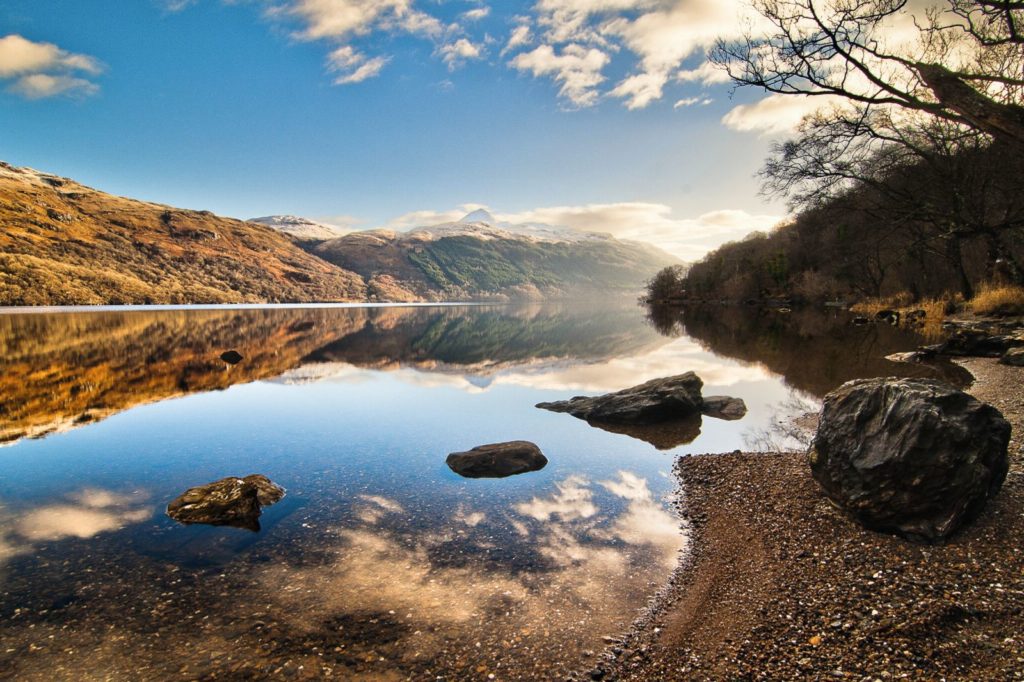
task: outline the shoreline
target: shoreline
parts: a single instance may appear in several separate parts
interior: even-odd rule
[[[1023,436],[1024,396],[1020,390],[1021,370],[997,364],[995,359],[971,359],[959,362],[976,377],[968,393],[999,408],[1014,428],[1009,450],[1010,470],[1002,489],[979,519],[943,545],[921,545],[864,529],[830,504],[812,479],[803,453],[740,453],[681,457],[674,466],[681,492],[676,506],[690,534],[690,549],[666,584],[622,639],[613,643],[583,676],[595,680],[887,679],[1004,680],[1024,679],[1024,503]]]

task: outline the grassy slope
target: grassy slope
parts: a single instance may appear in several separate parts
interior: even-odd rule
[[[467,236],[454,236],[433,240],[397,239],[387,233],[349,235],[320,244],[313,251],[325,259],[362,274],[373,285],[383,272],[393,275],[410,295],[431,298],[468,298],[497,295],[531,298],[579,292],[635,291],[660,268],[673,262],[672,257],[641,246],[614,240],[598,240],[573,243],[497,239],[483,240]]]
[[[359,276],[325,262],[301,250],[291,239],[266,227],[202,212],[187,211],[106,194],[65,179],[0,163],[0,305],[30,305],[128,303],[173,303],[346,301],[365,299],[365,284]]]

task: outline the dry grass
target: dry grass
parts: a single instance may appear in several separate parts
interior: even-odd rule
[[[920,333],[927,338],[937,338],[943,335],[941,326],[947,315],[953,313],[965,302],[961,294],[947,293],[939,297],[915,301],[909,292],[901,292],[890,296],[866,299],[852,306],[851,311],[861,315],[873,317],[881,311],[890,310],[898,312],[903,320],[917,320],[915,325]],[[922,317],[918,311],[924,311]]]
[[[984,315],[1024,315],[1024,287],[1009,285],[985,284],[979,287],[977,294],[969,303],[971,309],[975,314]]]
[[[865,299],[855,304],[851,307],[851,311],[859,314],[872,316],[881,311],[886,310],[894,310],[901,311],[905,309],[909,309],[913,302],[913,296],[908,292],[903,291],[893,295],[882,297]]]

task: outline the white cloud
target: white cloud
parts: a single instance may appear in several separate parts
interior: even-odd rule
[[[711,85],[727,83],[730,79],[728,72],[723,68],[721,68],[710,62],[704,61],[698,66],[692,69],[683,69],[677,72],[675,76],[676,80],[682,82],[699,82],[705,85]]]
[[[502,51],[502,55],[524,46],[529,45],[533,38],[531,27],[526,23],[521,23],[513,28],[506,44]]]
[[[10,34],[0,39],[0,80],[8,80],[7,90],[29,99],[39,99],[61,95],[76,96],[87,96],[97,93],[100,87],[86,77],[101,74],[103,68],[99,61],[88,55],[71,53],[51,43],[35,42],[16,34]]]
[[[722,123],[733,130],[748,132],[758,132],[766,134],[783,134],[792,133],[804,117],[819,109],[841,104],[844,100],[830,96],[805,96],[773,94],[751,104],[736,106],[722,118]]]
[[[616,203],[545,207],[510,213],[492,212],[497,221],[511,223],[541,223],[586,232],[608,233],[617,238],[651,243],[686,261],[696,260],[725,242],[740,239],[751,232],[768,230],[783,220],[785,216],[773,214],[754,214],[740,210],[723,210],[708,212],[692,218],[677,217],[669,205],[647,202],[620,202]],[[456,221],[472,211],[490,207],[476,203],[467,203],[445,211],[425,210],[406,213],[386,223],[382,228],[399,231],[424,226]]]
[[[328,58],[328,70],[343,72],[332,81],[336,85],[341,85],[358,83],[378,75],[388,62],[390,58],[380,56],[369,58],[362,54],[357,52],[350,46],[344,46],[332,52]]]
[[[714,100],[707,97],[691,97],[678,100],[672,107],[676,109],[697,105],[704,106],[710,105]]]
[[[478,21],[487,17],[490,13],[490,7],[484,6],[463,12],[461,16],[468,21]]]
[[[599,97],[596,87],[606,79],[601,72],[611,59],[607,54],[596,48],[588,48],[578,44],[570,44],[565,46],[559,55],[551,45],[542,45],[529,52],[519,54],[508,63],[519,71],[528,72],[535,76],[550,76],[561,85],[560,94],[579,108],[594,105]]]
[[[623,100],[628,109],[641,109],[663,98],[666,85],[674,79],[679,79],[683,63],[695,55],[701,56],[720,38],[738,38],[742,29],[753,21],[751,9],[745,0],[539,0],[535,6],[536,20],[544,45],[550,52],[570,45],[599,50],[606,54],[614,54],[626,49],[635,59],[633,72],[618,81],[607,94]],[[599,99],[596,92],[581,102],[563,90],[562,94],[579,107],[594,104]],[[602,72],[607,60],[590,76],[597,84],[589,86],[591,90],[604,80]],[[709,76],[702,65],[690,70],[696,72],[691,78]],[[534,71],[535,76],[557,76],[558,70]]]
[[[442,59],[449,67],[449,69],[453,69],[468,60],[481,58],[483,52],[482,47],[465,38],[461,38],[453,42],[442,46],[438,51],[442,55]]]

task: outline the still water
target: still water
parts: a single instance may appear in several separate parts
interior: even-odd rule
[[[674,456],[786,445],[788,418],[811,409],[822,393],[855,376],[927,371],[880,360],[921,341],[913,333],[876,328],[853,330],[845,320],[715,311],[649,321],[636,307],[486,307],[297,308],[21,313],[0,315],[0,621],[0,677],[24,679],[238,679],[265,677],[355,679],[551,679],[582,668],[605,647],[603,637],[623,632],[671,573],[687,543],[686,531],[672,510]],[[678,432],[647,440],[597,429],[578,419],[534,408],[535,403],[606,392],[692,370],[704,379],[704,393],[741,397],[750,411],[740,422],[705,419]],[[263,474],[288,490],[283,501],[264,510],[260,530],[176,524],[164,514],[167,503],[190,486],[253,473]],[[462,479],[445,466],[446,454],[505,440],[533,440],[550,460],[543,470],[503,479]],[[218,358],[224,350],[237,349],[245,359],[232,367]]]

